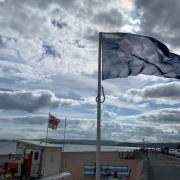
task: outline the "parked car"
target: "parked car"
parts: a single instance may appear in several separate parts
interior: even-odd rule
[[[169,148],[168,147],[164,147],[161,149],[161,153],[166,154],[168,154]]]
[[[168,152],[169,155],[175,155],[176,149],[169,149]]]
[[[160,153],[161,152],[161,148],[156,148],[157,152]]]
[[[176,149],[175,154],[176,157],[180,157],[180,149]]]

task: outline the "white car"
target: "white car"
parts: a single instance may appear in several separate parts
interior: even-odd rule
[[[161,152],[161,148],[156,148],[156,150],[159,154]]]
[[[180,157],[180,149],[176,149],[175,154],[176,157]]]
[[[169,149],[168,154],[173,155],[175,155],[176,149]]]

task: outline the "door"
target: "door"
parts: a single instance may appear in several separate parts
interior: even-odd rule
[[[31,170],[31,172],[30,176],[33,177],[38,177],[40,172],[39,173],[40,169],[40,161],[41,151],[39,150],[33,150],[32,163]]]

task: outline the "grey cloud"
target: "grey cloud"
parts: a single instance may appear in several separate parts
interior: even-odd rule
[[[25,125],[42,125],[46,123],[47,123],[48,115],[44,116],[46,115],[36,115],[32,116],[25,116],[13,117],[5,118],[7,117],[2,118],[4,117],[0,117],[0,122],[2,122],[5,123],[3,122],[14,124],[20,124],[24,126]]]
[[[74,40],[74,44],[79,48],[84,48],[87,47],[83,44],[81,44],[80,40]]]
[[[13,38],[6,36],[1,36],[0,34],[0,48],[5,47],[9,41],[18,41],[14,38]]]
[[[1,22],[4,27],[13,29],[15,31],[18,33],[20,33],[24,34],[25,32],[28,33],[34,31],[35,26],[33,25],[36,25],[36,28],[40,27],[38,23],[40,19],[43,23],[45,19],[43,17],[39,17],[37,21],[37,15],[33,14],[30,15],[32,16],[28,16],[27,11],[22,4],[18,1],[15,3],[10,2],[10,1],[6,3],[6,0],[4,6],[0,8],[1,10],[1,15],[7,16],[6,17],[6,21],[3,21]],[[11,15],[7,15],[7,10],[10,11],[11,11]],[[32,21],[33,18],[33,23],[28,23]],[[12,18],[15,16],[16,16],[16,18]],[[18,12],[17,10],[18,8]]]
[[[99,35],[99,34],[98,30],[92,27],[88,27],[85,32],[84,34],[84,38],[86,38],[88,40],[95,42],[97,42]]]
[[[0,83],[12,84],[15,83],[16,80],[20,80],[19,81],[24,79],[20,78],[14,78],[14,79],[7,77],[0,77]]]
[[[68,119],[67,122],[67,137],[74,139],[95,139],[96,137],[96,121],[94,120],[90,120],[86,119],[88,120],[74,119]]]
[[[155,127],[147,124],[143,126],[133,125],[122,125],[121,122],[115,121],[103,121],[101,124],[102,135],[102,139],[111,140],[109,139],[125,142],[123,141],[130,142],[140,142],[142,141],[142,137],[145,138],[145,141],[154,142],[166,142],[170,140],[173,141],[178,141],[178,138],[180,138],[179,131],[179,126],[170,125],[166,126],[157,126]],[[96,120],[86,120],[68,119],[67,124],[67,136],[70,138],[90,139],[94,139],[96,138],[95,133],[96,135]],[[171,128],[171,131],[167,130]]]
[[[119,28],[124,24],[124,20],[122,15],[121,12],[114,8],[110,9],[112,10],[103,11],[105,10],[101,11],[100,11],[97,13],[92,12],[91,19],[91,26],[87,27],[86,26],[86,31],[84,33],[84,38],[86,38],[88,40],[95,42],[97,42],[99,34],[99,31],[102,31],[110,28],[111,29],[115,28]],[[96,25],[98,26],[95,26]],[[105,28],[102,28],[103,27]]]
[[[53,26],[55,26],[59,28],[59,29],[63,29],[62,28],[67,26],[67,24],[62,22],[59,22],[55,20],[52,20],[51,22]]]
[[[55,57],[57,57],[61,58],[61,56],[57,50],[52,46],[50,45],[45,45],[45,44],[41,47],[43,47],[44,51],[43,55],[49,55]]]
[[[122,125],[121,122],[115,121],[102,121],[101,125],[102,135],[102,139],[110,140],[114,140],[124,142],[141,142],[143,137],[145,141],[154,142],[158,142],[177,141],[180,136],[180,131],[178,125],[169,125],[171,124],[158,126],[155,127],[147,124],[143,126],[137,125]],[[24,138],[44,138],[45,128],[45,123],[47,123],[47,117],[42,115],[42,116],[29,116],[10,118],[12,119],[8,121],[6,118],[8,124],[9,123],[13,124],[18,124],[18,129],[16,126],[16,131],[9,126],[5,128],[1,128],[0,135],[7,138],[12,138],[11,134],[8,135],[12,130],[15,138],[17,133],[17,138],[20,136]],[[96,139],[96,120],[92,119],[84,119],[72,118],[68,117],[67,120],[66,139]],[[64,121],[62,120],[57,130],[49,133],[49,138],[63,138],[64,125]]]
[[[43,35],[50,32],[50,22],[48,17],[47,16],[46,10],[50,8],[50,6],[57,4],[52,1],[33,1],[35,0],[30,1],[26,1],[18,0],[15,2],[11,0],[8,0],[3,2],[0,6],[0,14],[2,17],[6,17],[1,20],[1,33],[6,34],[11,34],[9,35],[13,37],[16,36],[21,35],[21,37],[25,36],[26,37],[34,37],[40,34]]]
[[[28,1],[20,0],[16,0],[16,5],[20,6],[21,8],[24,5],[30,5],[35,8],[36,7],[37,9],[37,7],[41,9],[47,9],[52,5],[56,6],[57,7],[58,5],[64,8],[72,8],[77,6],[78,4],[79,3],[75,0],[60,0],[62,1],[56,0],[50,0],[52,1],[46,0],[32,0]],[[0,4],[3,6],[4,6],[8,5],[14,1],[12,0],[6,0]]]
[[[41,90],[27,91],[23,90],[21,91],[0,91],[0,109],[9,110],[17,110],[29,112],[34,112],[44,108],[49,109],[54,109],[60,106],[67,105],[71,105],[73,102],[73,100],[69,99],[58,99],[55,95],[55,94],[50,91],[46,90]]]
[[[116,9],[112,9],[108,12],[109,11],[103,11],[99,13],[94,15],[93,19],[93,23],[94,22],[98,24],[109,26],[111,26],[120,27],[123,21],[123,17],[120,12]]]
[[[17,131],[12,131],[12,132],[8,130],[9,131],[3,130],[5,129],[0,129],[0,135],[1,139],[26,139],[27,138],[27,134],[25,134],[22,132],[20,132],[16,130]],[[15,150],[14,152],[16,152]]]
[[[167,127],[163,127],[157,126],[155,127],[147,124],[142,126],[134,125],[121,125],[121,123],[119,122],[110,122],[108,123],[103,123],[102,128],[102,135],[103,139],[111,139],[124,142],[124,141],[129,142],[141,142],[143,137],[146,140],[144,141],[153,142],[166,142],[170,140],[173,141],[178,141],[179,136],[180,137],[178,129],[180,127],[174,127],[170,125],[167,126],[173,130],[171,131],[167,131]]]
[[[177,142],[179,137],[180,137],[178,133],[174,133],[173,136],[171,132],[167,132],[163,127],[159,127],[145,126],[135,126],[131,128],[130,127],[129,133],[133,134],[132,135],[132,139],[135,138],[137,138],[141,143],[142,139],[142,138],[147,142],[169,142],[169,139],[172,142]]]
[[[180,114],[180,109],[174,109],[169,108],[165,109],[161,109],[156,111],[152,111],[148,113],[142,114],[134,117],[134,119],[144,121],[146,123],[153,123],[170,124],[180,124],[180,118],[179,120]]]
[[[106,27],[119,27],[122,25],[123,17],[120,11],[115,7],[109,10],[108,5],[111,4],[112,6],[112,1],[100,2],[95,0],[86,2],[88,1],[62,0],[61,1],[55,0],[50,1],[44,0],[37,0],[26,1],[18,0],[14,3],[12,0],[4,1],[0,7],[1,16],[5,16],[7,20],[0,22],[3,24],[3,28],[10,32],[14,34],[21,34],[21,36],[32,37],[41,36],[41,38],[47,38],[48,40],[47,34],[52,37],[51,30],[51,25],[58,27],[60,29],[67,26],[75,30],[77,34],[81,33],[86,35],[85,36],[89,34],[89,30],[93,31],[96,27],[94,23],[100,26],[104,25]],[[94,32],[91,32],[91,35],[86,39],[93,39]],[[85,22],[82,28],[81,25],[83,21]],[[95,32],[99,32],[98,28]],[[105,8],[108,11],[104,11]],[[77,25],[79,22],[79,28]],[[90,29],[87,27],[93,27]],[[95,10],[96,7],[98,11]],[[10,14],[6,12],[11,12]],[[71,14],[71,17],[68,15]],[[78,27],[79,29],[77,32]],[[13,18],[16,17],[16,19]]]
[[[74,8],[77,8],[79,4],[80,3],[76,0],[60,0],[62,1],[56,0],[57,4],[58,4],[62,7],[66,9],[73,9],[74,11]],[[48,0],[47,1],[48,3]]]
[[[176,82],[171,82],[173,83],[159,84],[151,86],[148,86],[142,89],[131,89],[127,91],[127,95],[128,95],[132,98],[136,99],[137,98],[142,98],[142,100],[152,99],[156,101],[158,103],[165,103],[172,104],[179,103],[180,97],[180,83]]]
[[[0,138],[3,139],[29,139],[33,138],[34,139],[41,138],[45,138],[46,128],[47,127],[38,127],[40,126],[36,127],[34,125],[32,129],[32,125],[31,127],[21,127],[23,126],[16,127],[16,126],[13,128],[0,128]]]
[[[136,7],[136,11],[140,12],[139,19],[140,17],[141,23],[141,32],[144,34],[153,36],[165,42],[169,43],[174,46],[179,46],[180,36],[180,30],[179,32],[180,26],[180,18],[176,18],[180,16],[179,5],[180,7],[180,1],[176,0],[172,1],[166,0],[157,0],[147,1],[141,0],[137,0],[135,1]]]

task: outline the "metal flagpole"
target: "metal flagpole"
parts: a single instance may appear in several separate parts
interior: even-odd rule
[[[49,121],[50,111],[49,113],[48,120],[46,134],[46,140],[45,144],[46,142],[45,147],[46,147],[44,151],[44,157],[45,157],[42,163],[42,177],[44,173],[44,167],[46,155],[47,142],[48,134],[48,129]]]
[[[48,132],[48,125],[47,125],[46,138],[46,146],[47,144]]]
[[[65,124],[64,135],[63,148],[64,151],[65,141],[66,129],[66,121],[67,119],[65,117]]]
[[[47,147],[47,143],[48,133],[48,129],[49,121],[50,111],[49,113],[47,126],[46,137],[46,145]]]
[[[65,116],[65,120],[64,124],[65,122],[64,127],[64,134],[63,147],[63,152],[64,150],[65,145],[65,141],[66,135],[65,137],[66,133],[66,120],[67,120]],[[61,163],[62,163],[62,168],[64,171],[65,167],[65,164],[66,166],[64,159],[63,160]]]
[[[96,99],[97,103],[97,128],[96,132],[97,130],[96,139],[96,180],[100,180],[100,160],[101,144],[101,81],[102,77],[101,68],[101,47],[102,49],[101,42],[101,37],[102,33],[100,31],[99,36],[99,46],[98,63],[98,80],[97,97]]]

